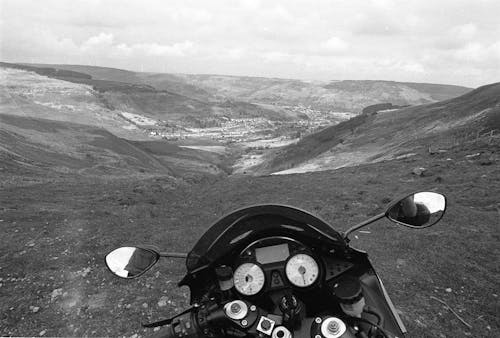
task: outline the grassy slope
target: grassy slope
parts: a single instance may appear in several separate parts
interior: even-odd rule
[[[471,90],[469,88],[456,86],[433,84],[405,83],[389,81],[362,81],[354,80],[336,81],[325,84],[320,82],[308,82],[299,80],[210,75],[183,75],[187,82],[202,88],[216,96],[219,95],[252,102],[267,103],[282,105],[298,105],[311,106],[316,109],[329,110],[336,110],[361,111],[363,107],[377,103],[390,102],[400,105],[427,103],[459,96]]]
[[[321,154],[335,146],[341,143],[358,128],[364,124],[369,119],[368,115],[362,114],[348,120],[332,127],[328,127],[316,133],[305,136],[297,143],[278,150],[271,154],[271,159],[258,166],[255,170],[261,173],[270,173],[291,168],[296,165],[315,157]]]
[[[426,83],[419,83],[403,82],[403,84],[407,86],[421,91],[428,92],[434,100],[438,101],[442,101],[451,98],[459,96],[470,92],[471,88],[461,86],[451,85],[432,84]]]
[[[187,306],[187,290],[174,286],[184,273],[184,265],[175,260],[164,260],[144,277],[133,281],[124,281],[112,277],[103,264],[103,256],[115,246],[137,243],[151,243],[172,251],[188,251],[210,223],[231,210],[250,204],[270,202],[294,205],[318,214],[341,230],[380,211],[392,197],[413,190],[437,190],[448,195],[450,205],[444,220],[433,228],[419,231],[401,228],[384,221],[365,229],[371,232],[353,234],[353,246],[367,250],[411,333],[409,337],[494,337],[500,328],[498,321],[499,239],[498,231],[500,183],[498,147],[486,144],[469,144],[457,147],[444,154],[419,156],[409,159],[308,174],[260,177],[234,177],[219,181],[210,180],[193,185],[172,186],[171,180],[161,178],[133,181],[73,180],[20,187],[5,187],[0,195],[0,216],[3,232],[0,244],[0,298],[0,334],[5,335],[36,335],[44,329],[47,336],[116,336],[150,332],[140,328],[140,322],[171,315]],[[444,300],[474,327],[470,331],[431,296]],[[411,174],[411,169],[422,164],[429,168],[432,176],[418,177]],[[468,159],[464,155],[484,151],[480,158]],[[167,305],[161,308],[157,303],[160,297],[166,297]],[[493,165],[486,165],[485,157],[493,160]],[[30,306],[40,307],[35,314]]]
[[[205,102],[219,101],[228,98],[238,101],[262,103],[276,103],[282,105],[311,105],[316,108],[329,110],[333,109],[340,110],[344,109],[358,111],[368,105],[385,102],[403,105],[408,104],[419,104],[447,99],[459,96],[471,90],[465,87],[439,84],[415,83],[407,83],[391,81],[362,81],[354,80],[336,81],[328,83],[308,82],[299,80],[242,76],[204,75],[144,73],[134,72],[112,68],[75,65],[31,65],[33,66],[73,71],[91,75],[94,80],[101,80],[151,86],[161,91],[166,91]]]
[[[235,118],[266,117],[272,120],[288,119],[287,114],[281,114],[254,104],[243,102],[222,100],[222,104],[215,101],[213,97],[202,89],[188,83],[179,76],[168,74],[137,73],[113,68],[71,65],[19,65],[2,63],[1,65],[33,71],[59,79],[92,86],[94,90],[101,93],[101,97],[110,108],[122,110],[160,119],[182,122],[194,126],[203,125],[204,121],[214,119],[219,119],[225,116]],[[72,72],[83,76],[58,75],[57,70]],[[82,75],[91,75],[90,79]]]
[[[356,91],[369,91],[377,89],[377,87],[390,86],[397,88],[398,85],[408,87],[422,93],[428,94],[433,101],[440,101],[463,95],[470,91],[472,89],[466,87],[453,85],[435,84],[423,83],[401,82],[373,80],[361,80],[357,81],[349,80],[340,81],[332,82],[324,87],[326,88]]]
[[[14,174],[20,180],[29,178],[37,180],[37,176],[64,176],[77,174],[85,176],[105,175],[111,177],[121,176],[138,177],[152,175],[170,175],[192,181],[197,181],[205,175],[225,175],[229,167],[227,156],[200,150],[183,148],[163,141],[132,141],[116,137],[104,129],[90,126],[52,120],[0,114],[0,177]]]
[[[148,84],[159,90],[173,92],[188,97],[198,99],[202,101],[209,101],[212,95],[195,86],[189,84],[180,76],[173,74],[142,73],[107,67],[102,67],[79,65],[51,64],[52,65],[35,64],[32,66],[43,67],[52,67],[65,70],[75,71],[91,75],[93,79],[111,81],[141,84]]]
[[[139,149],[126,140],[119,138],[102,128],[51,120],[0,114],[1,128],[0,126],[2,164],[7,168],[12,166],[14,159],[16,164],[10,171],[25,168],[52,170],[63,173],[67,172],[96,175],[116,175],[143,172],[168,174],[169,170],[154,157]]]
[[[415,148],[424,145],[436,147],[440,146],[447,147],[455,143],[460,134],[469,133],[472,138],[478,133],[483,134],[493,129],[500,130],[498,123],[498,117],[500,113],[500,83],[481,87],[460,97],[436,103],[406,108],[394,111],[379,113],[375,115],[363,114],[354,118],[305,137],[297,143],[286,147],[274,154],[271,158],[255,169],[256,172],[267,173],[288,169],[315,158],[328,151],[332,152],[332,156],[360,149],[362,147],[375,147],[378,153],[372,154],[375,158],[382,156],[389,156],[404,152],[415,151]],[[479,119],[476,114],[482,114]],[[342,147],[334,148],[342,144]]]

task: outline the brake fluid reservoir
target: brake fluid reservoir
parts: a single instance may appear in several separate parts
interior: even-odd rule
[[[365,300],[362,291],[361,284],[358,278],[348,275],[346,275],[339,278],[333,286],[333,290],[332,290],[342,309],[347,315],[355,317],[361,317],[362,312],[365,305]]]
[[[233,277],[233,272],[231,267],[225,265],[221,265],[221,266],[215,268],[215,272],[218,280],[219,286],[221,291],[226,291],[230,289],[234,286]]]

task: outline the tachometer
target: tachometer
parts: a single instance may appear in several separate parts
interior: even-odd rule
[[[286,265],[285,271],[288,279],[292,284],[298,287],[307,287],[313,284],[317,279],[319,275],[319,267],[317,263],[314,258],[309,255],[305,254],[296,254],[289,259]]]
[[[264,285],[265,281],[265,276],[263,270],[257,265],[253,263],[242,263],[235,271],[233,277],[236,290],[240,293],[247,296],[254,295],[261,291]]]

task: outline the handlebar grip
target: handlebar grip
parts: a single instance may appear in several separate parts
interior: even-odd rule
[[[171,325],[169,325],[167,326],[162,328],[158,331],[149,336],[151,338],[171,338],[176,337],[173,335],[173,331]]]
[[[188,312],[174,319],[174,320],[171,324],[166,326],[159,331],[154,333],[151,337],[158,338],[175,338],[179,337],[188,338],[200,338],[204,337],[195,319],[195,314],[192,312]]]

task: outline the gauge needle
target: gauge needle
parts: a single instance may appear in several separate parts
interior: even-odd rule
[[[306,269],[302,266],[300,266],[298,270],[301,275],[302,275],[302,278],[305,286],[306,283],[305,274],[306,273]]]

